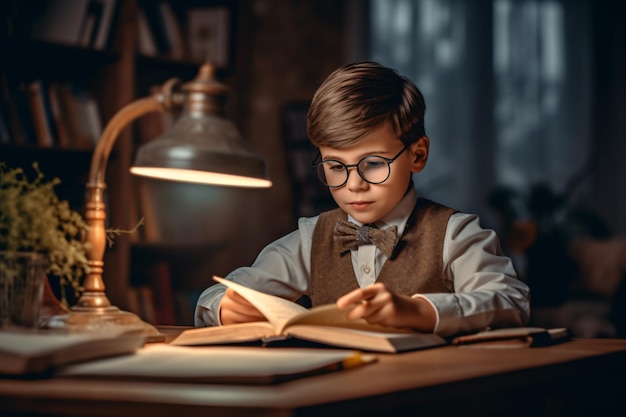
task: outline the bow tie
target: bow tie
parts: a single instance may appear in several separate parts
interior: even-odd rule
[[[338,242],[341,252],[349,250],[357,249],[360,244],[371,243],[375,245],[389,258],[390,258],[398,241],[397,230],[396,226],[383,230],[373,227],[365,225],[359,226],[351,222],[344,220],[339,220],[335,226],[333,236],[334,240]]]

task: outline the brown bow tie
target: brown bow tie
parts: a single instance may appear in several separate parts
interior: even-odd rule
[[[339,220],[335,226],[333,236],[334,240],[338,242],[341,252],[349,250],[357,249],[360,244],[371,243],[375,245],[389,258],[390,258],[398,241],[397,230],[396,226],[383,230],[373,227],[365,225],[359,226],[351,222],[344,220]]]

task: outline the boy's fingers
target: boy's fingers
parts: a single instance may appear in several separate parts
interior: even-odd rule
[[[348,308],[352,306],[352,305],[356,305],[360,303],[364,300],[361,290],[355,290],[339,298],[336,303],[339,308]]]
[[[227,289],[222,300],[221,307],[221,318],[223,323],[225,323],[259,321],[265,320],[264,316],[250,303],[234,291],[230,289]]]

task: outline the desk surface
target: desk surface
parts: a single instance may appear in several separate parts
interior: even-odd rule
[[[606,339],[579,339],[550,347],[518,349],[483,349],[449,346],[400,354],[381,354],[377,363],[344,371],[310,377],[270,386],[220,385],[55,379],[25,381],[0,379],[0,415],[133,416],[187,416],[250,415],[259,416],[332,415],[392,415],[451,415],[458,412],[464,415],[523,415],[584,415],[593,409],[593,415],[626,405],[626,340]]]

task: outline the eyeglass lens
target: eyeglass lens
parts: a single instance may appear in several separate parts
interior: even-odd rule
[[[322,161],[317,167],[318,175],[321,181],[328,187],[339,187],[345,184],[348,179],[350,167],[356,167],[359,175],[362,179],[369,183],[375,184],[379,184],[387,180],[390,174],[390,166],[388,160],[379,156],[368,156],[360,160],[358,164],[347,165],[339,161],[331,160]]]

